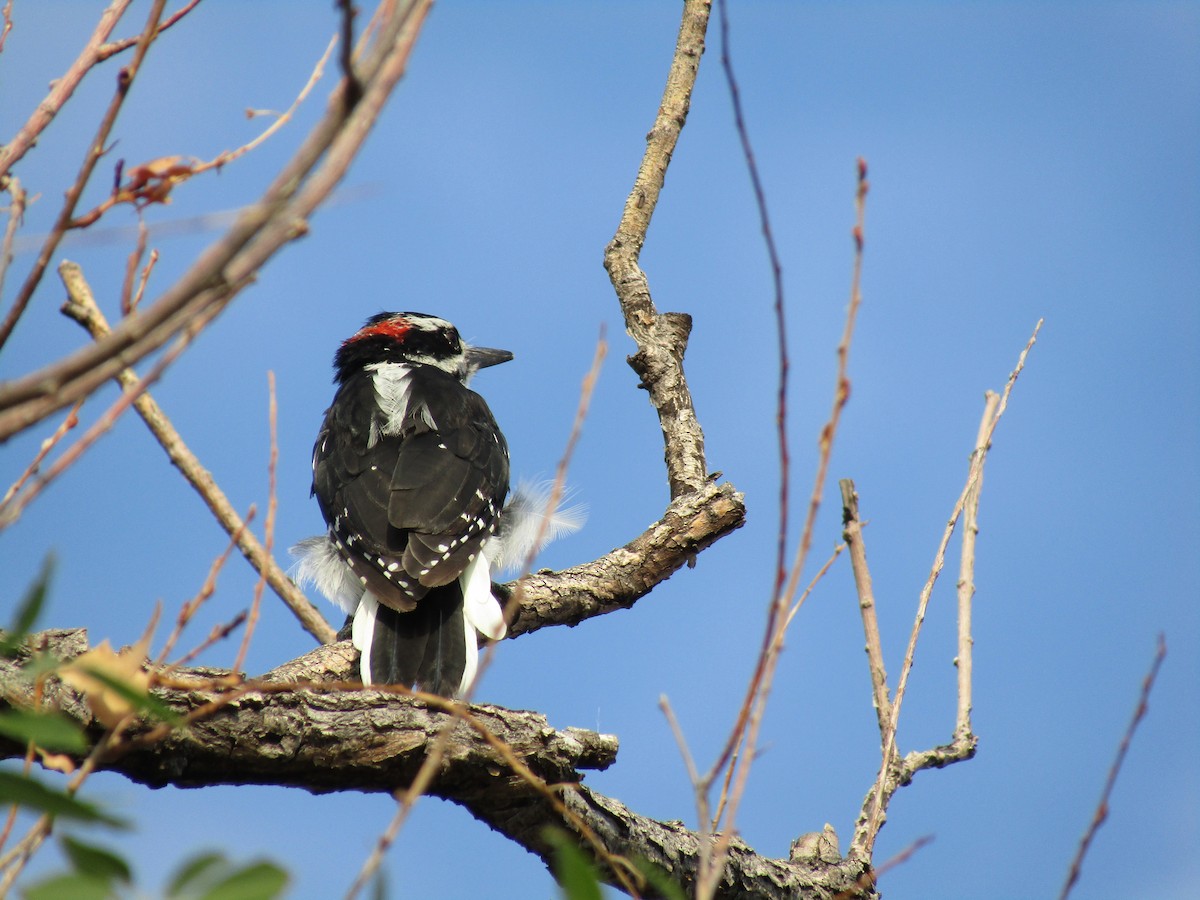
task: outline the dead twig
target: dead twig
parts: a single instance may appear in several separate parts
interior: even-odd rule
[[[331,194],[363,144],[388,97],[403,74],[430,0],[389,3],[373,44],[359,68],[359,79],[364,87],[363,98],[349,111],[344,106],[341,87],[335,88],[325,114],[257,202],[244,209],[228,232],[201,254],[185,274],[153,302],[117,325],[107,337],[22,377],[0,385],[0,442],[27,428],[61,408],[70,405],[200,320],[209,322],[253,280],[261,267],[282,247],[307,231],[307,217]]]
[[[905,692],[915,656],[915,648],[927,611],[933,588],[944,566],[946,549],[960,517],[982,475],[986,453],[1017,379],[1022,371],[1042,325],[1039,320],[1007,381],[994,415],[985,415],[986,428],[981,426],[976,449],[972,456],[966,483],[956,502],[942,535],[929,576],[922,589],[891,711],[880,770],[863,806],[849,852],[852,857],[869,860],[879,831],[886,818],[886,809],[895,790],[909,781],[915,772],[925,768],[941,766],[973,756],[975,747],[974,736],[966,733],[949,745],[907,754],[898,766],[894,765],[896,750],[896,733]],[[991,401],[986,404],[985,413],[991,414]]]
[[[134,403],[136,409],[173,464],[200,495],[221,526],[235,539],[244,557],[261,574],[266,573],[267,582],[298,619],[303,627],[321,643],[335,641],[336,633],[254,536],[217,484],[188,447],[154,399],[147,393],[142,393]],[[95,340],[99,341],[111,334],[107,321],[97,304],[79,266],[69,261],[58,267],[69,297],[62,311],[86,328]],[[116,380],[127,392],[136,389],[140,383],[139,377],[130,368],[117,372]]]
[[[964,502],[960,563],[960,573],[957,586],[958,596],[958,626],[956,659],[958,696],[955,735],[955,741],[968,741],[972,733],[971,723],[973,664],[972,603],[975,590],[974,578],[975,556],[978,531],[978,513],[983,480],[982,458],[989,449],[988,441],[1000,399],[994,391],[986,391],[985,406],[972,456],[972,465],[980,457],[978,475]]]
[[[1107,818],[1111,796],[1136,730],[1148,711],[1148,701],[1156,679],[1167,652],[1165,636],[1160,633],[1154,658],[1143,681],[1138,703],[1118,747],[1117,753],[1108,773],[1098,804],[1073,859],[1065,882],[1058,900],[1066,900],[1080,876],[1083,863],[1094,837]]]
[[[276,116],[272,124],[252,140],[236,149],[223,152],[211,160],[187,162],[182,156],[168,156],[130,167],[127,172],[128,180],[123,183],[117,183],[109,197],[91,210],[71,220],[68,227],[78,229],[89,227],[115,206],[126,203],[134,205],[139,211],[152,204],[169,202],[170,195],[176,186],[210,170],[219,169],[257,148],[290,121],[296,110],[307,97],[323,75],[324,68],[338,40],[334,36],[312,71],[308,80],[289,108]],[[248,110],[247,115],[251,117],[260,113]]]
[[[104,58],[103,49],[108,37],[133,0],[113,0],[102,13],[96,27],[79,55],[63,75],[53,80],[48,95],[38,103],[34,110],[12,139],[0,147],[0,177],[4,176],[36,143],[39,136],[71,97],[85,75]],[[11,0],[5,6],[5,37],[11,27]],[[130,40],[130,47],[140,39],[141,35]]]
[[[146,24],[138,40],[133,59],[119,73],[116,90],[93,139],[88,144],[84,158],[76,178],[69,188],[54,225],[0,328],[0,349],[5,344],[36,290],[62,237],[71,226],[75,208],[108,144],[109,136],[153,40],[166,0],[153,0]],[[126,8],[130,0],[114,0],[102,18],[101,24],[93,35],[93,42],[104,39]],[[17,138],[17,150],[21,155],[27,150],[35,136],[49,121],[42,121],[32,136],[24,138],[24,128]],[[0,174],[4,173],[20,156],[10,152],[0,160]],[[94,64],[95,48],[89,53],[85,49],[84,70]],[[73,396],[64,406],[82,398]],[[65,96],[59,100],[59,106],[66,100]]]
[[[691,317],[680,313],[659,313],[651,297],[647,278],[638,261],[663,186],[665,175],[687,115],[704,44],[710,11],[708,0],[687,0],[664,92],[632,190],[627,199],[614,237],[605,249],[604,263],[623,312],[626,329],[639,349],[629,360],[657,413],[664,440],[668,481],[672,500],[700,488],[707,478],[703,433],[698,423],[682,364],[691,327]]]
[[[103,61],[135,45],[140,36],[134,36],[105,44],[99,48],[98,61]],[[164,20],[156,29],[155,39],[174,25],[188,14],[199,4],[200,0],[190,0],[185,5]]]
[[[8,220],[5,227],[3,238],[0,242],[0,297],[3,293],[3,287],[8,268],[14,257],[14,243],[17,230],[22,222],[28,199],[19,179],[12,175],[6,176],[0,175],[0,188],[9,193],[11,201],[8,207]]]
[[[242,533],[255,516],[255,508],[251,506],[243,522],[242,528],[232,536],[224,551],[214,560],[198,593],[180,607],[175,626],[165,642],[154,665],[158,667],[162,667],[182,635],[184,630],[201,606],[210,598],[215,591],[217,578],[235,547]]]
[[[277,482],[276,475],[278,456],[277,427],[277,408],[274,371],[268,371],[268,416],[270,448],[268,466],[268,503],[264,526],[264,552],[267,558],[272,558],[277,500]],[[240,672],[258,621],[262,595],[267,582],[267,572],[264,566],[255,587],[251,605],[246,621],[246,629],[233,668],[235,672]]]
[[[774,598],[768,616],[767,636],[736,725],[725,752],[707,777],[713,780],[740,742],[746,748],[734,777],[713,860],[707,867],[702,864],[697,897],[711,897],[715,891],[734,832],[733,822],[746,786],[779,657],[782,651],[789,611],[811,549],[817,514],[824,492],[834,441],[850,391],[848,372],[849,352],[862,299],[861,290],[866,200],[868,189],[866,162],[860,159],[855,203],[856,217],[852,232],[855,250],[845,324],[837,349],[837,371],[831,412],[820,434],[817,465],[800,539],[792,564],[785,589]]]
[[[873,704],[876,712],[882,747],[886,744],[887,728],[891,718],[891,702],[883,656],[871,577],[867,562],[858,505],[858,498],[852,479],[839,480],[842,499],[844,546],[848,547],[865,637],[872,686]]]
[[[165,371],[183,352],[207,322],[197,319],[193,328],[180,333],[173,344],[162,355],[146,376],[130,387],[77,441],[64,451],[46,471],[25,487],[23,491],[13,496],[0,512],[0,531],[15,522],[32,501],[44,490],[46,486],[70,467],[101,437],[110,430],[123,413],[152,385],[161,377]]]
[[[69,431],[78,425],[78,414],[82,405],[82,401],[74,406],[63,419],[52,435],[43,440],[34,458],[19,478],[9,487],[0,503],[0,522],[4,521],[6,513],[6,508],[12,499],[33,476],[37,475],[43,462],[55,446],[59,444]]]

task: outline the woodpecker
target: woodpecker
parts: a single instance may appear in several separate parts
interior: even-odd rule
[[[419,312],[385,312],[373,316],[337,350],[334,360],[336,392],[314,445],[312,490],[328,528],[327,533],[296,546],[298,580],[310,582],[352,616],[351,636],[361,653],[361,678],[366,684],[403,684],[448,697],[464,694],[475,677],[479,639],[498,640],[507,634],[502,607],[493,590],[490,559],[505,552],[496,540],[509,490],[508,445],[484,399],[466,386],[475,371],[513,359],[509,351],[469,346],[449,321]]]

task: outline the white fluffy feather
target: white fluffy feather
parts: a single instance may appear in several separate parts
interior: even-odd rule
[[[295,581],[303,588],[313,586],[328,599],[348,614],[354,613],[364,592],[364,588],[349,566],[344,562],[327,535],[306,538],[290,548],[289,552],[297,560],[290,573]]]
[[[521,481],[513,492],[502,513],[499,534],[489,541],[485,551],[497,569],[512,570],[522,568],[531,557],[542,550],[550,542],[578,530],[586,519],[586,505],[580,504],[564,507],[560,504],[551,509],[553,482],[547,481],[536,483]]]

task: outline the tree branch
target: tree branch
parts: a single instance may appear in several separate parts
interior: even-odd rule
[[[646,275],[639,266],[639,258],[673,152],[686,120],[707,30],[711,0],[687,0],[665,90],[653,127],[647,136],[647,147],[613,239],[605,249],[604,264],[617,295],[624,316],[626,328],[639,350],[627,360],[642,381],[658,414],[664,440],[671,499],[700,488],[707,478],[703,434],[698,422],[682,367],[692,318],[682,313],[658,313],[652,300]]]
[[[292,611],[303,627],[319,641],[327,643],[335,639],[335,631],[288,577],[254,535],[207,470],[193,454],[149,392],[143,392],[133,403],[135,409],[163,448],[171,462],[198,493],[220,524],[236,541],[240,551]],[[85,328],[96,341],[103,340],[112,330],[94,299],[91,289],[77,264],[65,260],[58,268],[69,297],[61,311]],[[134,391],[139,384],[139,378],[130,368],[117,373],[116,380],[124,391]]]
[[[219,784],[252,784],[297,787],[316,793],[350,790],[390,794],[405,788],[424,760],[428,742],[445,726],[451,714],[396,692],[357,688],[341,680],[355,665],[347,644],[326,645],[256,681],[229,690],[216,687],[224,674],[205,669],[171,673],[170,686],[155,693],[181,715],[195,718],[185,727],[164,732],[146,723],[134,725],[97,766],[151,786],[202,787]],[[544,790],[549,785],[567,811],[592,830],[611,854],[651,859],[688,890],[694,885],[702,836],[675,822],[662,822],[637,814],[619,802],[582,786],[582,770],[603,770],[616,759],[617,738],[573,727],[555,731],[541,714],[473,704],[458,725],[429,792],[457,804],[547,862],[553,850],[542,838],[545,826],[565,824]],[[855,861],[779,860],[762,857],[735,838],[717,898],[817,898],[875,896],[856,886],[866,867]],[[18,672],[21,659],[0,661],[1,708],[32,704],[35,687]],[[56,631],[31,636],[29,642],[65,659],[80,654],[87,645],[82,631]],[[94,727],[85,705],[74,691],[51,679],[45,695],[72,716]],[[22,758],[25,746],[0,737],[0,758]],[[513,758],[543,782],[539,787],[513,773]],[[508,751],[498,751],[494,740],[502,741]]]
[[[694,564],[697,555],[721,537],[742,526],[746,520],[743,496],[729,485],[707,481],[696,490],[678,497],[669,505],[662,518],[635,539],[592,562],[556,572],[541,571],[521,579],[523,594],[518,612],[508,631],[511,638],[551,625],[575,625],[588,618],[629,607],[685,564]]]
[[[214,316],[254,279],[259,268],[285,245],[307,231],[306,219],[330,193],[348,169],[404,69],[431,0],[411,0],[400,5],[381,26],[377,42],[359,70],[362,99],[351,107],[345,79],[332,91],[326,113],[257,203],[245,208],[227,234],[208,249],[178,281],[151,304],[118,324],[107,338],[13,382],[0,385],[0,442],[86,395],[161,346],[201,316]]]

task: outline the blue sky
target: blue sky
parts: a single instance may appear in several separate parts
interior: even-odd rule
[[[888,898],[1011,897],[1056,893],[1092,811],[1161,631],[1170,652],[1074,897],[1193,897],[1200,889],[1200,619],[1196,610],[1200,529],[1200,6],[1194,3],[849,3],[733,3],[732,51],[784,267],[793,380],[789,416],[795,510],[808,495],[849,288],[855,158],[871,165],[863,305],[850,363],[852,387],[830,474],[857,481],[890,672],[896,678],[917,598],[964,475],[986,388],[999,390],[1039,317],[1046,323],[997,434],[984,485],[975,610],[975,760],[919,777],[895,799],[877,851],[880,862],[925,834],[935,840],[882,882]],[[238,508],[267,502],[267,370],[279,380],[279,546],[321,530],[309,491],[311,443],[330,395],[332,351],[371,312],[414,308],[450,318],[471,341],[512,350],[516,361],[477,378],[510,442],[515,473],[552,474],[602,325],[612,344],[569,479],[590,512],[586,528],[547,550],[538,564],[559,568],[592,559],[635,536],[667,502],[658,425],[624,358],[633,351],[601,263],[653,120],[677,27],[678,3],[443,3],[434,8],[405,80],[346,183],[354,199],[319,212],[308,237],[282,253],[172,370],[154,394]],[[698,759],[708,761],[730,725],[762,634],[778,521],[773,394],[777,369],[770,272],[721,74],[715,21],[692,107],[642,259],[658,307],[694,315],[686,366],[713,468],[746,494],[750,521],[629,611],[504,643],[478,697],[621,736],[619,762],[587,783],[647,815],[695,823],[689,784],[656,700],[668,694]],[[0,538],[0,619],[53,548],[60,560],[46,623],[130,643],[160,599],[169,615],[197,590],[226,539],[135,417],[128,418]],[[877,736],[850,570],[839,562],[792,626],[739,828],[757,851],[783,857],[792,838],[832,822],[845,844],[878,762]],[[286,109],[335,28],[328,4],[208,2],[156,47],[115,130],[117,155],[132,163],[174,153],[208,159],[258,133],[244,108]],[[295,897],[340,896],[393,812],[387,798],[248,788],[152,792],[104,775],[90,789],[138,820],[138,831],[116,840],[150,890],[189,852],[207,846],[277,858],[295,874]],[[555,889],[540,862],[446,802],[423,800],[386,863],[395,897],[552,897]],[[0,66],[0,131],[6,141],[83,44],[99,5],[19,2]],[[953,571],[934,594],[900,728],[903,751],[948,741],[954,717]],[[27,215],[27,233],[45,231],[111,90],[113,66],[94,75],[16,172],[41,197]],[[228,209],[253,200],[321,111],[326,81],[288,128],[246,159],[178,189],[172,206],[147,213],[151,224]],[[0,359],[0,378],[11,378],[83,344],[83,331],[56,313],[63,292],[49,279]],[[312,646],[279,603],[268,602],[247,665],[259,673]],[[68,248],[112,316],[130,240]],[[255,575],[235,559],[192,636],[248,605]],[[165,240],[148,296],[161,292],[215,236],[209,233]],[[0,448],[4,485],[24,468],[45,428]],[[818,564],[840,538],[839,510],[827,495],[812,554]],[[5,308],[32,258],[21,256],[6,284]],[[111,181],[102,165],[89,199],[101,200]],[[207,661],[229,665],[237,647],[220,647]],[[105,222],[130,225],[133,213],[117,209]],[[139,3],[121,34],[143,21]]]

